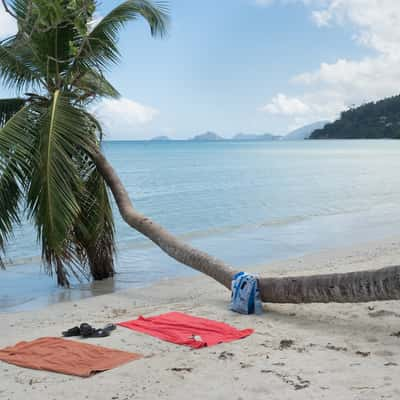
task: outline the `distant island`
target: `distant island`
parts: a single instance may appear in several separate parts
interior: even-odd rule
[[[191,140],[190,138],[189,140],[196,141],[219,141],[226,140],[226,139],[213,132],[208,132],[194,136]]]
[[[245,133],[239,133],[235,135],[230,138],[226,138],[221,136],[214,132],[208,132],[194,136],[194,137],[187,140],[194,141],[269,141],[292,140],[301,140],[308,139],[313,132],[317,129],[323,128],[330,121],[319,121],[314,123],[306,125],[302,127],[292,131],[285,135],[277,135],[270,133],[261,133],[259,134],[255,133],[251,134]]]
[[[352,108],[346,111],[342,112],[340,118],[334,122],[328,124],[321,129],[317,129],[311,134],[310,139],[381,139],[385,138],[396,139],[400,139],[400,95],[375,102],[368,103],[356,108]]]
[[[308,139],[313,132],[317,129],[323,128],[325,125],[329,124],[329,121],[319,121],[308,125],[307,125],[290,132],[286,135],[277,135],[270,133],[238,133],[229,138],[224,137],[214,132],[210,131],[200,134],[188,139],[174,139],[167,136],[156,136],[150,139],[150,141],[183,141],[204,142],[211,141],[209,142],[230,141],[270,141],[293,140],[301,140]]]

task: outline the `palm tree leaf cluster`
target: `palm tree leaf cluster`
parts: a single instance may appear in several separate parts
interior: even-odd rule
[[[0,42],[0,80],[4,86],[16,92],[17,98],[0,100],[0,246],[4,250],[15,226],[25,214],[35,225],[45,264],[49,273],[56,273],[59,285],[68,285],[71,277],[91,276],[97,280],[113,276],[115,245],[114,224],[108,189],[91,156],[101,147],[102,134],[100,124],[90,112],[88,106],[101,98],[117,98],[121,95],[106,78],[105,72],[120,59],[117,43],[119,30],[129,21],[143,16],[148,22],[153,35],[161,35],[166,31],[167,17],[165,5],[143,0],[128,0],[118,6],[95,25],[96,0],[13,0],[6,3],[7,11],[17,19],[18,33]]]

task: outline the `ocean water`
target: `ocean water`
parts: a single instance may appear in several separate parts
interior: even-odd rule
[[[236,266],[244,268],[328,248],[336,248],[400,234],[400,141],[376,141],[223,142],[108,142],[104,144],[105,153],[125,184],[136,208],[188,242]],[[7,251],[8,264],[6,271],[0,271],[0,312],[28,310],[61,301],[73,300],[134,286],[144,286],[161,279],[192,274],[191,270],[166,256],[156,247],[125,224],[116,212],[118,255],[116,261],[117,275],[115,279],[102,282],[76,282],[70,290],[58,288],[54,279],[46,275],[40,265],[40,252],[32,226],[27,223],[16,229],[15,239],[10,242]]]

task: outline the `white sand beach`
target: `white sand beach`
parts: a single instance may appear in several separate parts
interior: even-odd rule
[[[19,341],[33,339],[44,336],[59,336],[62,330],[86,321],[100,328],[104,323],[124,321],[143,315],[149,316],[171,311],[179,311],[226,322],[240,328],[254,328],[256,333],[243,340],[198,350],[175,345],[120,327],[110,337],[99,339],[88,339],[84,342],[143,354],[144,358],[86,379],[47,372],[20,368],[0,361],[0,399],[61,399],[65,400],[80,399],[229,399],[233,400],[282,399],[400,399],[400,334],[400,317],[399,302],[386,302],[362,304],[265,305],[265,313],[261,316],[247,316],[235,314],[228,310],[229,292],[206,276],[162,282],[149,288],[128,290],[75,302],[57,304],[37,311],[6,314],[0,314],[0,347],[12,345]],[[327,251],[247,270],[279,275],[372,269],[399,263],[400,241],[387,240],[338,251]]]

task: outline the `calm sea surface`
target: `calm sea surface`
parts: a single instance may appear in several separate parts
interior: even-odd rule
[[[124,182],[137,209],[165,226],[177,235],[206,251],[237,266],[249,266],[300,255],[322,249],[339,247],[400,234],[400,141],[301,141],[295,142],[226,142],[212,143],[172,142],[109,142],[104,145],[106,154]],[[29,223],[17,229],[15,239],[8,246],[7,257],[11,262],[6,271],[0,271],[0,311],[17,311],[35,308],[59,301],[72,300],[134,286],[143,286],[160,279],[194,273],[167,257],[147,240],[125,225],[116,211],[118,254],[116,265],[118,274],[112,282],[75,284],[71,290],[58,289],[54,279],[48,277],[41,268],[35,233]]]

